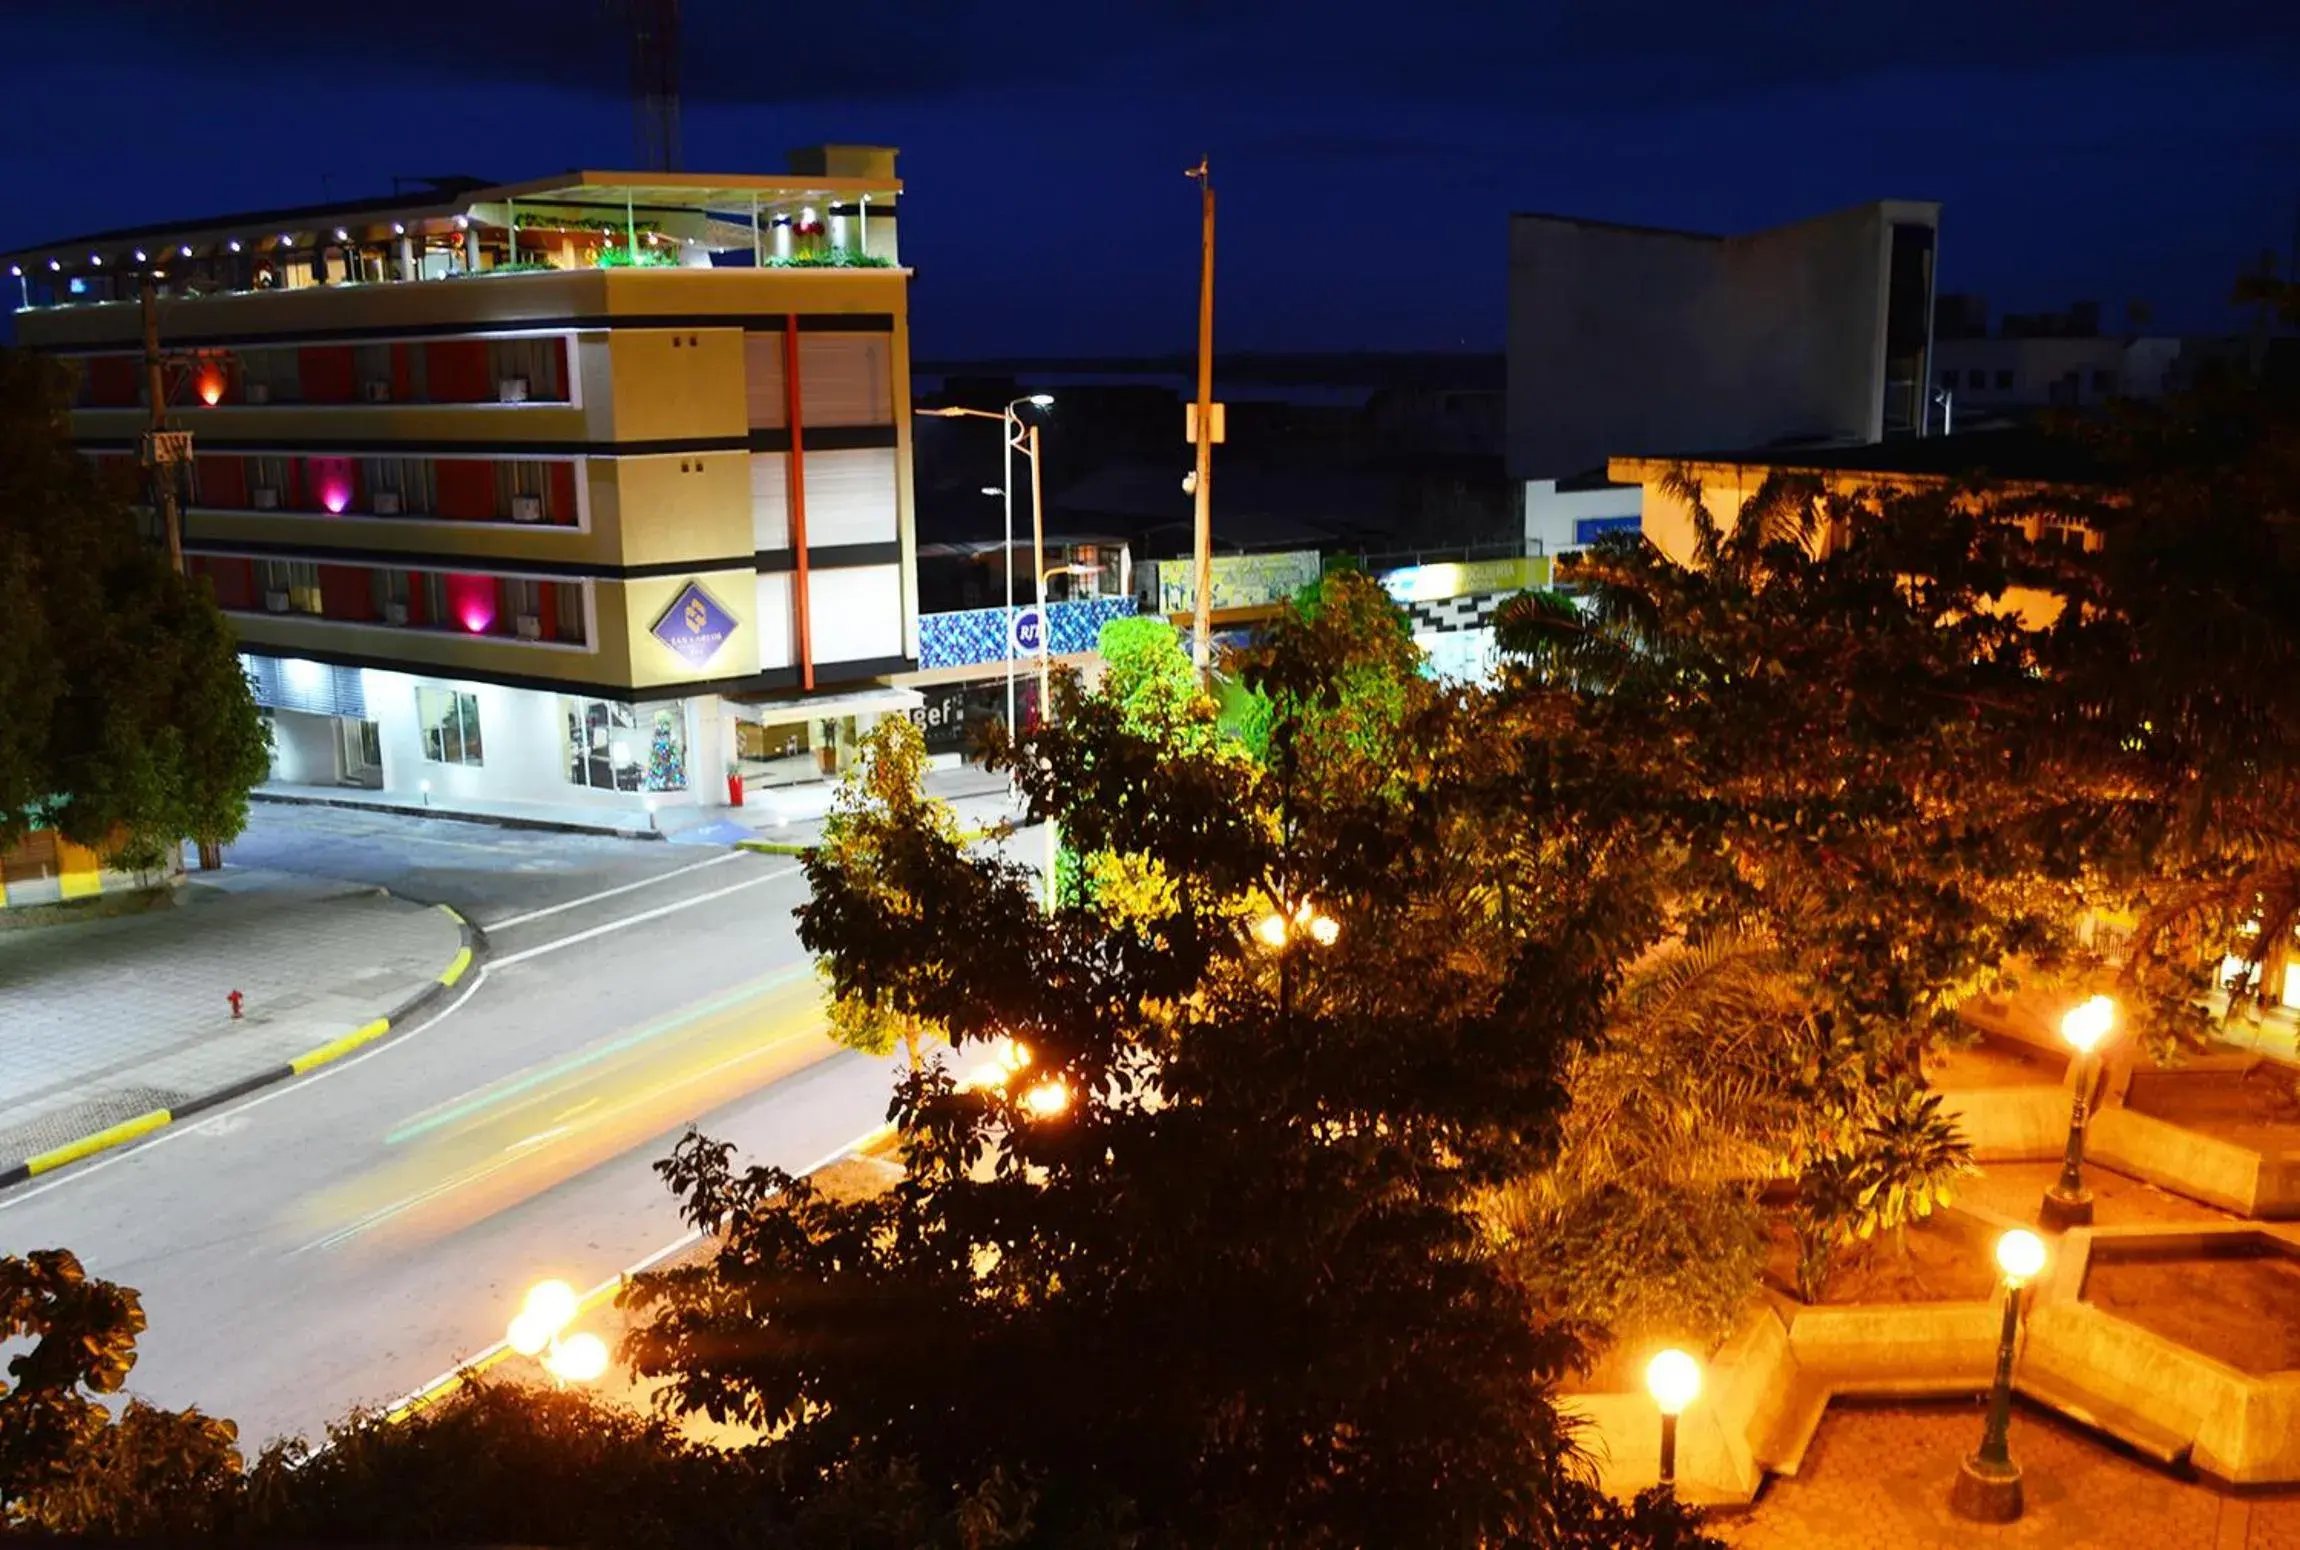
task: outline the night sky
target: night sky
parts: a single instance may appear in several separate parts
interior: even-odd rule
[[[940,0],[686,0],[686,167],[777,172],[788,147],[831,140],[899,145],[919,354],[1086,354],[1187,348],[1195,312],[1197,205],[1183,168],[1210,152],[1222,201],[1219,344],[1232,349],[1500,349],[1508,212],[1531,209],[1704,230],[1745,230],[1880,196],[1942,200],[1942,290],[1982,290],[2001,313],[2096,297],[2110,320],[2135,296],[2152,302],[2159,328],[2226,328],[2228,280],[2265,247],[2289,251],[2300,194],[2300,7],[2289,0],[1933,0],[1933,4],[1679,0],[1546,5],[1530,0],[1094,0],[1068,6]],[[622,41],[599,0],[341,6],[273,0],[81,0],[74,6],[12,4],[0,136],[11,199],[0,213],[0,247],[162,218],[389,191],[391,175],[466,173],[507,180],[633,161]]]

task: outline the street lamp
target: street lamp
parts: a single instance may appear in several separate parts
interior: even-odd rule
[[[914,410],[920,416],[946,418],[983,418],[1002,422],[1004,446],[1004,477],[999,488],[982,487],[984,494],[998,494],[1004,499],[1005,568],[1005,621],[1009,633],[1006,696],[1006,721],[1010,732],[1016,727],[1015,678],[1012,642],[1014,611],[1013,528],[1013,453],[1020,449],[1031,462],[1034,523],[1042,530],[1043,524],[1039,509],[1040,489],[1037,474],[1037,427],[1023,424],[1018,411],[1025,405],[1044,410],[1055,403],[1052,394],[1038,393],[1012,400],[998,413],[961,406]],[[1045,626],[1041,609],[1041,631]]]
[[[1310,901],[1305,900],[1297,906],[1290,916],[1281,910],[1273,910],[1263,916],[1254,926],[1254,934],[1264,945],[1274,949],[1284,947],[1291,938],[1306,936],[1320,946],[1331,946],[1338,939],[1340,928],[1338,923],[1318,910]]]
[[[519,1313],[511,1319],[505,1341],[516,1354],[536,1359],[559,1382],[590,1382],[603,1375],[608,1365],[608,1350],[599,1336],[586,1332],[564,1333],[581,1311],[578,1296],[566,1282],[557,1279],[542,1281],[530,1289]]]
[[[1682,1350],[1670,1348],[1656,1354],[1646,1367],[1647,1387],[1661,1414],[1662,1424],[1658,1484],[1674,1489],[1678,1423],[1680,1415],[1698,1396],[1701,1385],[1701,1370],[1696,1359]]]
[[[2116,1011],[2112,999],[2098,994],[2066,1013],[2060,1025],[2062,1037],[2075,1051],[2071,1116],[2060,1177],[2045,1193],[2040,1219],[2044,1226],[2057,1230],[2092,1223],[2094,1199],[2082,1180],[2082,1163],[2088,1117],[2088,1100],[2094,1076],[2094,1052],[2111,1031]]]
[[[2020,1518],[2023,1508],[2021,1472],[2008,1453],[2012,1371],[2018,1330],[2021,1288],[2043,1270],[2048,1255],[2043,1240],[2025,1229],[2012,1229],[1999,1237],[1994,1254],[2004,1280],[2005,1299],[1994,1383],[1980,1451],[1964,1460],[1952,1492],[1952,1508],[1962,1516],[1977,1522],[2004,1523]]]

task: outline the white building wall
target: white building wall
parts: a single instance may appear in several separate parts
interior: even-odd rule
[[[881,448],[806,453],[803,462],[806,490],[807,541],[810,549],[856,544],[895,542],[898,529],[896,450]],[[899,596],[894,605],[899,614]]]
[[[810,621],[817,664],[902,656],[901,569],[895,565],[812,571],[809,578]]]
[[[1607,486],[1591,490],[1559,491],[1556,479],[1527,480],[1524,496],[1525,530],[1529,553],[1555,556],[1584,547],[1576,523],[1591,520],[1640,517],[1642,488],[1635,485]]]
[[[436,805],[498,801],[641,807],[639,794],[602,791],[576,785],[567,778],[567,729],[558,693],[367,669],[364,676],[369,713],[378,724],[386,790],[418,791],[427,780]],[[474,695],[478,705],[483,761],[480,765],[447,764],[427,759],[416,692],[420,685]],[[681,800],[680,795],[668,794],[661,800]]]
[[[340,774],[337,753],[337,718],[311,713],[277,708],[271,715],[273,734],[272,779],[289,784],[336,785]]]

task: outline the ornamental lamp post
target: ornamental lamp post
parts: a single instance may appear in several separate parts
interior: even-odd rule
[[[2098,994],[2067,1012],[2061,1022],[2061,1035],[2074,1051],[2071,1116],[2061,1173],[2044,1195],[2039,1221],[2050,1230],[2063,1230],[2093,1222],[2093,1196],[2083,1183],[2082,1168],[2091,1087],[2095,1077],[2095,1052],[2111,1031],[2115,1018],[2115,1003],[2109,998]]]
[[[2021,1289],[2045,1268],[2047,1253],[2043,1239],[2025,1229],[2013,1229],[2000,1236],[1994,1254],[2004,1280],[2005,1298],[1994,1382],[1980,1451],[1965,1458],[1952,1492],[1951,1506],[1961,1516],[1976,1522],[2005,1523],[2017,1520],[2024,1510],[2021,1471],[2008,1454],[2012,1372],[2018,1333]]]
[[[1657,1353],[1646,1366],[1646,1385],[1660,1412],[1662,1422],[1658,1482],[1662,1488],[1675,1490],[1678,1419],[1700,1393],[1702,1377],[1699,1361],[1682,1350],[1671,1348]]]
[[[509,1323],[505,1343],[517,1354],[538,1360],[559,1384],[590,1382],[602,1376],[608,1367],[608,1350],[599,1336],[586,1332],[564,1333],[581,1311],[578,1296],[564,1280],[545,1280],[530,1289],[520,1311]]]

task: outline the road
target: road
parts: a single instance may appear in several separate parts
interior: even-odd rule
[[[130,1390],[169,1407],[193,1404],[240,1422],[244,1443],[317,1430],[355,1404],[386,1404],[495,1340],[526,1285],[547,1274],[589,1287],[680,1238],[685,1228],[651,1167],[691,1124],[736,1143],[754,1159],[800,1169],[834,1153],[882,1122],[896,1065],[835,1048],[823,1034],[819,989],[790,917],[805,889],[795,860],[644,842],[501,831],[469,824],[264,805],[229,860],[381,882],[411,897],[455,904],[488,932],[487,965],[427,1020],[366,1053],[129,1148],[0,1196],[0,1250],[68,1245],[94,1273],[140,1289],[149,1321]]]

